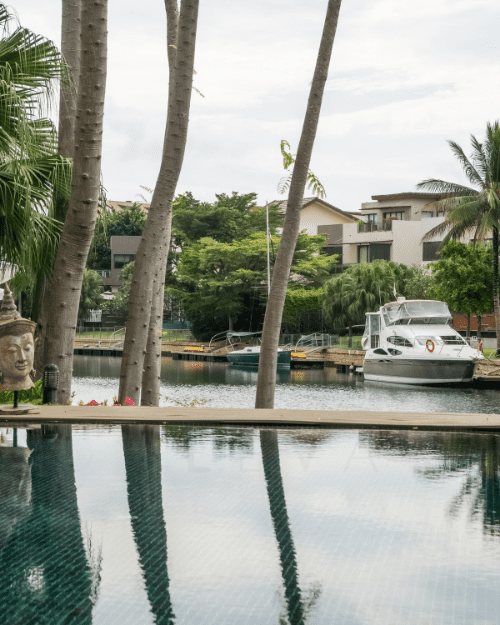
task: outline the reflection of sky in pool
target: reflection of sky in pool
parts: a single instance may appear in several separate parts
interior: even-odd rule
[[[208,428],[189,426],[154,426],[52,426],[19,434],[14,448],[12,433],[3,431],[0,449],[0,623],[153,624],[299,624],[392,625],[403,623],[456,625],[500,622],[498,583],[500,575],[500,436],[492,435],[357,430]]]
[[[434,388],[384,384],[371,382],[363,382],[362,377],[352,374],[340,374],[333,367],[320,370],[293,370],[288,372],[278,371],[275,404],[276,408],[343,410],[491,413],[499,413],[500,391],[471,388],[443,387]],[[231,366],[225,363],[206,363],[194,361],[175,361],[165,357],[162,361],[160,406],[183,404],[202,400],[207,407],[223,407],[254,408],[257,370]],[[99,401],[110,400],[117,394],[121,359],[108,357],[76,356],[74,360],[74,373],[72,389],[75,393],[73,404],[81,400],[86,403],[92,399]]]

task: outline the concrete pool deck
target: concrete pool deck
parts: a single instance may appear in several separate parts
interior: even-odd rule
[[[387,412],[272,409],[191,408],[177,407],[101,406],[37,406],[37,413],[8,415],[0,413],[0,423],[24,424],[59,423],[88,424],[184,424],[267,427],[299,426],[312,427],[367,429],[365,428],[470,431],[500,431],[500,414],[445,413]]]

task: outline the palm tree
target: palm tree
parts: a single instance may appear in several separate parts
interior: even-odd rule
[[[57,133],[51,121],[43,117],[44,105],[51,98],[53,81],[62,77],[65,71],[59,52],[52,42],[18,25],[4,5],[0,5],[0,262],[8,261],[19,266],[27,282],[32,281],[34,275],[47,275],[52,267],[53,257],[62,226],[55,218],[56,210],[54,198],[56,194],[65,200],[69,197],[71,186],[71,161],[57,154]],[[12,30],[11,23],[17,24]]]
[[[291,266],[299,232],[301,207],[306,183],[310,172],[309,166],[318,125],[322,101],[340,12],[341,0],[329,0],[325,21],[307,107],[290,185],[282,236],[273,271],[272,281],[267,303],[262,335],[262,348],[260,354],[255,408],[273,408],[276,379],[277,353],[287,287]]]
[[[325,292],[323,303],[323,313],[327,321],[349,327],[349,341],[348,346],[352,348],[352,326],[364,323],[365,313],[376,310],[382,305],[394,299],[394,287],[404,279],[399,266],[395,263],[379,260],[369,263],[352,265],[341,275],[333,278],[324,284]]]
[[[138,405],[142,387],[143,391],[141,401],[143,405],[158,405],[161,361],[161,337],[165,276],[171,239],[172,205],[178,180],[182,166],[187,137],[193,76],[199,0],[181,0],[179,10],[177,0],[166,0],[167,30],[167,44],[169,71],[168,111],[161,165],[148,213],[148,217],[137,252],[130,295],[130,303],[120,376],[119,401],[123,402],[126,397],[131,397]]]
[[[416,187],[434,192],[444,193],[449,196],[431,204],[445,208],[445,220],[426,234],[423,240],[427,240],[446,233],[443,243],[451,239],[460,239],[468,234],[473,234],[473,241],[486,238],[491,231],[493,240],[493,293],[497,343],[497,350],[500,349],[500,306],[498,282],[498,262],[499,242],[498,233],[500,213],[500,128],[498,120],[493,124],[487,123],[485,140],[482,144],[471,134],[472,155],[469,160],[462,149],[456,142],[448,141],[452,151],[461,164],[471,186],[470,187],[437,179],[430,179],[420,182]]]
[[[107,0],[101,0],[94,2],[85,2],[82,8],[80,77],[78,91],[77,129],[75,133],[75,150],[73,162],[73,187],[55,260],[49,288],[44,297],[42,334],[43,364],[57,362],[60,372],[58,396],[58,402],[65,404],[70,400],[73,363],[73,348],[84,269],[93,237],[101,190],[101,164],[103,121],[107,60]]]

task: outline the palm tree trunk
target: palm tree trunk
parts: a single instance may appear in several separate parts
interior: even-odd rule
[[[494,226],[493,231],[493,288],[494,310],[496,332],[497,354],[500,353],[500,310],[499,287],[499,243],[498,228]]]
[[[73,346],[84,270],[94,231],[100,188],[102,133],[107,57],[107,0],[95,0],[84,5],[82,15],[81,43],[82,57],[80,71],[76,137],[75,154],[73,165],[73,190],[66,217],[57,254],[45,309],[47,319],[44,346],[44,364],[53,363],[59,367],[59,383],[58,402],[64,404],[70,400],[73,357]]]
[[[477,314],[477,322],[478,328],[477,333],[477,337],[479,341],[481,340],[482,328],[482,318],[481,320],[482,315],[481,314]]]
[[[67,158],[73,158],[75,141],[74,142],[77,105],[78,85],[80,70],[80,48],[82,0],[62,0],[61,53],[67,66],[68,74],[68,80],[61,84],[60,91],[59,123],[58,132],[58,152]]]
[[[155,326],[150,324],[153,296],[153,281],[156,274],[160,275],[159,279],[164,286],[165,272],[162,268],[161,251],[165,246],[169,249],[171,234],[172,204],[183,160],[187,136],[191,96],[199,0],[182,0],[177,23],[176,0],[166,0],[168,36],[172,37],[173,29],[183,37],[176,36],[177,45],[168,43],[170,72],[168,113],[161,166],[151,203],[146,224],[137,253],[130,295],[130,301],[120,376],[119,400],[121,404],[126,397],[131,397],[137,405],[139,401],[149,330]],[[157,368],[151,367],[152,381],[146,376],[147,387],[153,388],[154,380],[159,374]],[[155,367],[161,366],[160,358],[155,358]],[[172,59],[176,60],[172,68]]]
[[[314,142],[318,125],[322,101],[340,9],[341,0],[329,0],[325,22],[307,108],[292,177],[282,235],[273,271],[271,286],[267,304],[263,328],[255,408],[273,408],[276,379],[277,354],[284,304],[291,265],[299,231],[302,202]]]
[[[352,327],[350,324],[348,330],[349,331],[348,338],[348,348],[352,348]]]
[[[59,122],[58,133],[58,152],[68,158],[74,158],[75,132],[74,132],[76,120],[78,85],[80,70],[81,0],[62,0],[61,55],[66,64],[67,70],[67,79],[60,84]],[[37,322],[39,338],[35,356],[35,368],[38,380],[42,375],[44,335],[46,323],[44,317],[44,299],[49,280],[45,275],[38,275],[35,280],[31,318]],[[55,200],[56,206],[55,216],[59,221],[64,221],[68,202]]]
[[[471,319],[471,313],[467,313],[466,315],[467,319],[466,338],[470,338]]]
[[[164,279],[168,257],[168,247],[162,251],[161,266],[155,278],[149,330],[142,379],[141,405],[150,406],[159,406],[161,373],[161,349],[163,322],[164,288]]]

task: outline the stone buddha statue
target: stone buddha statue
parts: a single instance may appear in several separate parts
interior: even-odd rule
[[[8,391],[25,390],[33,387],[34,334],[36,323],[27,319],[23,319],[17,310],[10,289],[6,283],[4,291],[4,296],[0,308],[0,391]]]

